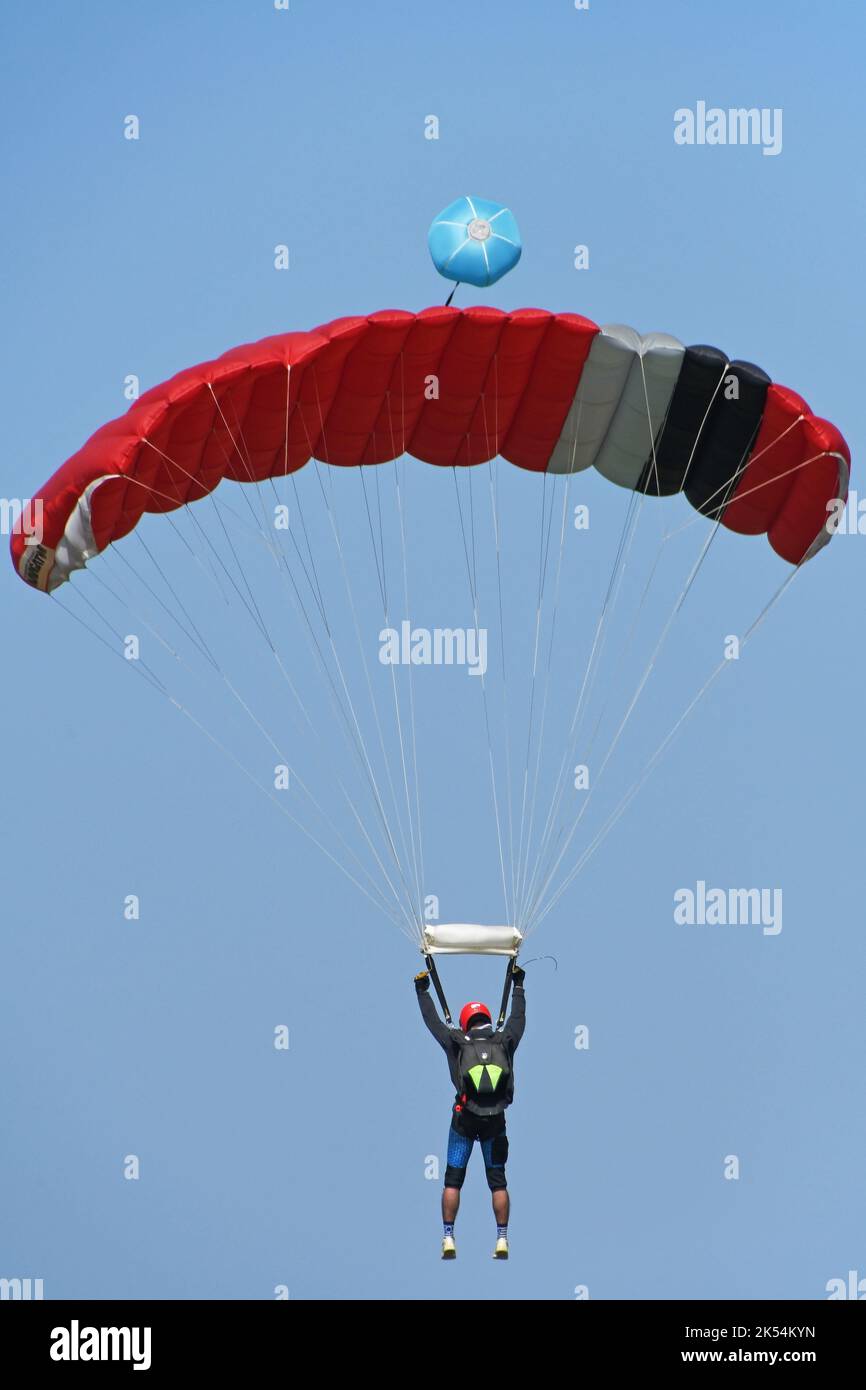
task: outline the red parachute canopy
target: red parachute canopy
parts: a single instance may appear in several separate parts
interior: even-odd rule
[[[210,493],[226,477],[242,483],[292,473],[313,458],[341,467],[380,463],[406,454],[438,466],[473,466],[497,455],[528,471],[566,473],[593,466],[615,483],[652,495],[683,491],[694,507],[739,533],[766,533],[777,554],[797,565],[828,541],[828,507],[846,497],[851,454],[836,427],[813,414],[800,395],[771,381],[760,369],[707,346],[687,347],[665,334],[640,335],[624,326],[601,327],[575,314],[526,309],[508,313],[491,308],[435,307],[416,313],[394,310],[336,320],[313,330],[269,337],[182,372],[144,394],[123,416],[103,426],[57,471],[33,499],[39,532],[12,536],[12,555],[20,576],[36,588],[52,590],[101,550],[133,529],[144,512],[170,511]]]

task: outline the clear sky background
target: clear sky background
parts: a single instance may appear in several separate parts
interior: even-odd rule
[[[511,1131],[512,1261],[494,1266],[488,1193],[476,1155],[465,1190],[456,1267],[438,1262],[438,1190],[428,1156],[444,1157],[451,1093],[441,1053],[421,1027],[410,982],[419,956],[189,725],[58,609],[7,573],[2,585],[5,756],[0,835],[4,887],[0,944],[1,1276],[43,1278],[47,1297],[270,1298],[284,1284],[293,1298],[570,1299],[581,1285],[595,1298],[823,1298],[828,1279],[865,1274],[862,803],[866,767],[859,718],[865,680],[861,603],[866,536],[843,535],[800,574],[755,643],[703,704],[649,784],[530,945],[558,960],[532,964]],[[128,373],[147,386],[242,341],[384,307],[420,308],[446,297],[424,246],[428,221],[456,196],[470,191],[508,203],[522,228],[525,256],[508,280],[457,301],[544,306],[723,346],[797,389],[848,437],[859,482],[863,298],[862,59],[866,21],[853,4],[734,0],[720,8],[668,0],[468,6],[292,0],[288,14],[261,0],[62,4],[5,4],[0,38],[3,168],[3,496],[28,496],[104,421],[122,412]],[[672,658],[648,703],[662,733],[696,686],[681,675],[692,649],[743,626],[786,575],[764,541],[721,536]],[[424,809],[444,918],[495,920],[502,910],[487,816],[462,788],[439,778]],[[696,103],[783,109],[783,151],[675,146],[673,112]],[[783,890],[784,930],[676,926],[672,895],[696,882]],[[428,479],[417,581],[435,596],[429,620],[451,623],[445,511]],[[599,576],[621,527],[624,494],[590,480]],[[500,968],[487,961],[446,965],[452,999],[499,996]],[[273,270],[274,245],[290,246],[291,271]],[[141,896],[141,921],[123,920],[128,893]],[[141,118],[141,140],[122,138],[127,114]],[[590,269],[573,269],[575,244],[590,246]],[[277,1025],[291,1029],[288,1053],[272,1048]],[[127,1154],[140,1157],[140,1180],[124,1180]],[[740,1180],[724,1180],[726,1155],[739,1157]],[[454,731],[470,758],[478,728]],[[428,114],[440,118],[440,139],[423,138]]]

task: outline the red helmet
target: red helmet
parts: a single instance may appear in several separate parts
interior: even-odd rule
[[[466,1004],[461,1011],[459,1018],[459,1024],[461,1031],[466,1032],[470,1023],[475,1017],[483,1016],[489,1024],[492,1022],[490,1011],[484,1003],[475,1001]]]

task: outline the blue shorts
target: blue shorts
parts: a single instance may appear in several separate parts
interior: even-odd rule
[[[508,1145],[504,1114],[485,1119],[462,1112],[459,1118],[454,1116],[449,1130],[445,1187],[461,1188],[465,1179],[467,1167],[476,1139],[480,1142],[488,1185],[492,1191],[506,1188],[505,1166],[508,1154]]]

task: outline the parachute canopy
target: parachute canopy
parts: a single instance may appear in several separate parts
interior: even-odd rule
[[[209,740],[425,955],[464,952],[512,956],[557,904],[624,813],[697,704],[731,662],[722,638],[740,632],[742,650],[805,561],[831,538],[830,510],[848,493],[849,451],[839,431],[757,367],[714,348],[616,325],[601,328],[576,314],[444,306],[415,313],[392,310],[264,339],[176,375],[95,434],[34,497],[11,548],[20,577],[46,592]],[[754,593],[739,572],[701,590],[719,609],[686,612],[673,682],[653,679],[688,596],[735,548],[713,543],[723,530],[766,536],[792,567],[750,623]],[[430,926],[431,905],[450,902],[457,883],[457,923]],[[73,573],[129,535],[86,581],[61,589]],[[587,499],[606,492],[612,503],[590,532]],[[503,908],[488,907],[491,878],[499,871]],[[504,923],[484,929],[458,920],[466,916]],[[224,478],[247,486],[220,490]]]
[[[847,495],[850,453],[838,428],[816,415],[796,392],[772,381],[760,368],[708,346],[687,347],[671,336],[594,323],[576,314],[523,309],[433,307],[418,313],[394,310],[336,320],[313,330],[271,336],[179,373],[146,393],[121,417],[100,428],[50,479],[33,500],[40,518],[37,532],[12,535],[12,555],[21,578],[38,589],[53,591],[94,556],[132,530],[145,512],[169,512],[209,494],[225,478],[245,483],[292,474],[312,458],[342,468],[382,463],[406,455],[435,466],[473,466],[501,455],[519,468],[542,474],[568,474],[592,467],[618,486],[656,497],[683,491],[694,508],[736,532],[766,535],[777,554],[797,566],[829,541],[828,508]]]

